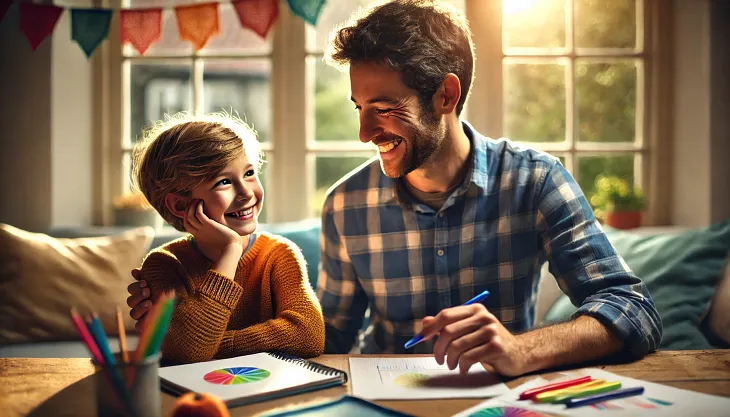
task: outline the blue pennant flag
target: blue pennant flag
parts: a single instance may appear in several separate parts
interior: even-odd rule
[[[112,17],[112,10],[104,9],[71,9],[71,23],[72,39],[77,42],[85,53],[87,57],[90,57],[96,48],[108,35],[110,22]]]
[[[325,3],[325,0],[287,0],[290,10],[296,15],[300,17],[308,23],[315,26],[321,10]]]

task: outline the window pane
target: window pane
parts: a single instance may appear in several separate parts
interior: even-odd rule
[[[575,0],[575,34],[577,47],[604,48],[634,48],[636,44],[636,0]]]
[[[595,184],[596,177],[600,174],[608,176],[615,176],[627,180],[630,184],[634,183],[634,155],[612,155],[610,156],[590,156],[578,158],[578,182],[582,190],[589,200],[596,189]]]
[[[206,45],[200,52],[203,54],[262,54],[269,53],[271,49],[271,32],[265,41],[254,32],[242,26],[236,12],[231,4],[225,3],[219,3],[219,34],[211,38]]]
[[[635,140],[637,73],[636,64],[631,61],[608,63],[601,63],[578,61],[576,65],[576,82],[578,137],[580,141],[595,142],[631,142]]]
[[[185,55],[192,54],[193,49],[190,42],[180,39],[176,17],[173,9],[162,9],[161,36],[159,41],[151,44],[149,48],[145,53],[145,56],[166,55]],[[166,7],[162,4],[150,5],[141,0],[131,0],[131,7]],[[127,44],[123,46],[123,53],[128,56],[139,56],[139,54],[131,45]]]
[[[157,120],[164,120],[165,115],[172,115],[181,111],[192,111],[191,65],[190,61],[182,60],[180,62],[138,63],[130,63],[130,133],[132,142],[136,141],[144,127]]]
[[[316,216],[320,215],[326,192],[333,184],[339,180],[346,174],[367,160],[369,156],[316,156],[316,163],[315,188],[310,205],[310,209]]]
[[[350,98],[349,73],[343,73],[334,68],[327,65],[318,57],[315,66],[315,139],[319,141],[339,141],[358,140],[359,124],[358,115]]]
[[[505,62],[504,69],[504,135],[516,141],[547,142],[560,142],[565,141],[566,111],[565,66],[561,64],[518,64]]]
[[[565,0],[504,0],[502,4],[503,10],[503,47],[560,48],[565,47]]]
[[[203,113],[217,112],[223,110],[236,113],[257,131],[260,141],[264,142],[268,140],[271,120],[270,87],[271,62],[267,59],[243,59],[239,60],[206,60],[204,64],[203,81]]]

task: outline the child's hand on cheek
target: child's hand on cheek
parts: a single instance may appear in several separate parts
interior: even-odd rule
[[[202,200],[193,200],[186,213],[184,220],[185,229],[195,237],[198,246],[211,252],[217,253],[219,257],[226,251],[239,251],[242,253],[243,248],[241,236],[236,232],[228,227],[210,218],[204,213]]]

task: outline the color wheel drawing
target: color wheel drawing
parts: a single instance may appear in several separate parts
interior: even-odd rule
[[[270,376],[270,372],[264,369],[249,367],[236,367],[232,368],[224,368],[209,372],[204,376],[204,380],[211,383],[221,385],[232,385],[256,382],[267,378]]]
[[[407,373],[399,376],[394,379],[394,383],[399,386],[409,388],[413,388],[422,386],[424,381],[428,380],[431,376],[421,373]]]
[[[469,417],[548,417],[547,415],[530,410],[516,407],[490,407],[478,411],[469,415]]]

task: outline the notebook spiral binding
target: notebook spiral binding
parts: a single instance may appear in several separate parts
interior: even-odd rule
[[[342,376],[344,382],[348,382],[348,376],[346,372],[308,360],[278,352],[270,352],[269,355],[275,358],[288,362],[297,364],[315,372],[325,375],[331,376],[338,375]]]

